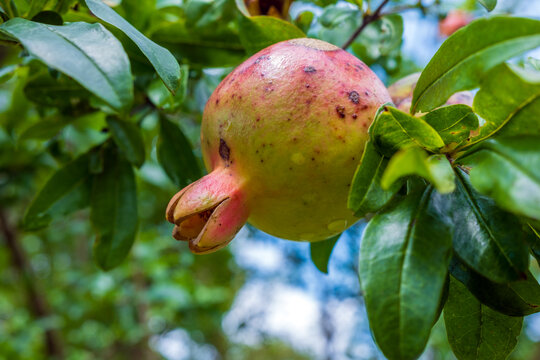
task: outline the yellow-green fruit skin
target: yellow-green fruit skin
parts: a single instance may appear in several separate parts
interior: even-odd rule
[[[351,180],[368,138],[367,131],[380,105],[392,101],[384,85],[366,65],[354,56],[328,43],[311,39],[298,39],[279,43],[263,50],[248,59],[226,77],[211,96],[204,111],[201,134],[201,143],[204,161],[209,172],[224,167],[237,179],[249,210],[249,222],[264,232],[285,239],[305,241],[322,240],[341,232],[358,220],[346,206]]]

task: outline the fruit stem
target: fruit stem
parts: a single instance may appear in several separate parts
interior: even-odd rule
[[[342,47],[343,50],[346,50],[369,24],[377,20],[381,17],[381,12],[384,7],[390,0],[383,0],[382,2],[376,9],[372,14],[365,13],[362,19],[362,23],[355,31],[347,41]]]

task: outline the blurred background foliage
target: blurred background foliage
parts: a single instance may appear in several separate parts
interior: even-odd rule
[[[356,262],[362,223],[345,233],[334,252],[328,276],[318,272],[310,261],[308,244],[283,242],[247,226],[230,247],[208,256],[195,256],[170,237],[171,226],[163,220],[167,202],[181,185],[203,175],[199,146],[199,127],[203,108],[210,94],[228,72],[283,31],[319,38],[342,47],[362,22],[362,17],[378,5],[377,0],[295,0],[159,0],[109,0],[105,2],[152,40],[169,49],[181,64],[184,77],[178,94],[171,96],[139,49],[118,29],[103,23],[121,42],[130,59],[135,88],[135,103],[129,116],[142,130],[146,160],[136,172],[139,224],[135,245],[121,265],[105,273],[92,260],[93,234],[87,209],[81,209],[76,198],[51,208],[52,225],[39,231],[26,231],[23,226],[23,215],[37,192],[58,168],[108,140],[110,136],[109,107],[67,76],[45,66],[3,38],[0,48],[0,270],[0,358],[20,359],[382,359],[371,338],[357,280]],[[392,0],[381,19],[370,24],[348,49],[365,62],[388,84],[423,67],[448,33],[446,28],[439,32],[439,22],[457,9],[470,17],[485,15],[476,1]],[[56,24],[80,21],[101,22],[78,0],[2,1],[4,15],[24,14],[35,21]],[[195,162],[182,178],[170,179],[157,157],[167,156],[167,149],[159,149],[159,133],[164,121],[182,132],[192,146]],[[512,359],[540,359],[538,317],[531,316]],[[424,359],[453,359],[441,324],[436,326]],[[495,13],[540,14],[540,10],[526,1],[500,1]]]

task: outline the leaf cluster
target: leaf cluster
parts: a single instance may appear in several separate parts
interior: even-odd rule
[[[392,104],[382,106],[369,130],[370,137],[355,175],[349,198],[349,206],[359,217],[372,216],[365,230],[360,249],[359,274],[371,329],[378,345],[389,359],[416,359],[423,351],[433,326],[443,311],[449,343],[458,359],[505,359],[516,345],[524,316],[540,311],[540,286],[529,270],[531,254],[538,259],[538,228],[540,217],[540,113],[538,70],[531,66],[521,67],[503,62],[525,51],[539,46],[540,21],[502,16],[493,16],[475,21],[446,40],[423,71],[414,90],[410,114],[394,108]],[[472,107],[460,104],[441,106],[454,92],[478,88]]]

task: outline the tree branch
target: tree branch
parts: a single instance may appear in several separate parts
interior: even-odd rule
[[[362,23],[359,27],[351,36],[347,41],[342,47],[342,49],[346,50],[369,24],[377,20],[381,17],[381,12],[384,7],[390,0],[383,0],[381,3],[372,14],[364,14],[362,21]]]
[[[23,249],[18,242],[15,229],[9,223],[7,216],[3,209],[0,209],[0,229],[12,258],[13,265],[22,278],[26,289],[28,301],[28,305],[32,314],[37,318],[47,317],[51,315],[46,302],[45,295],[39,291],[36,285],[34,276]],[[62,359],[64,356],[63,346],[57,331],[53,329],[49,329],[45,331],[45,339],[48,358]]]

